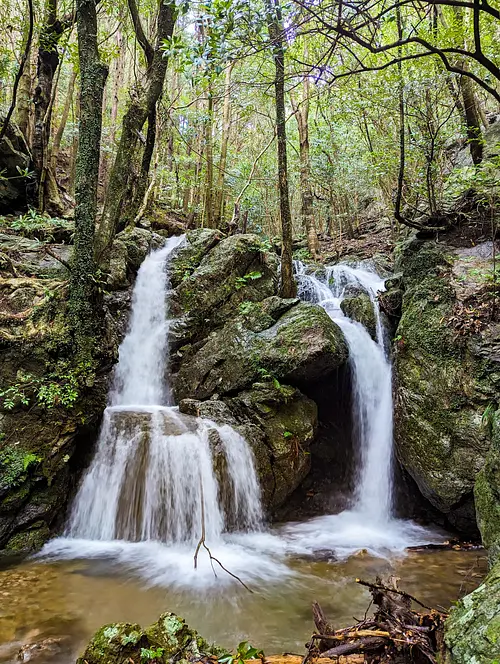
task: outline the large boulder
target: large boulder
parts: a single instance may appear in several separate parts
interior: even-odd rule
[[[180,318],[177,325],[172,332],[173,338],[173,346],[177,348],[190,342],[196,342],[206,337],[209,331],[223,326],[243,304],[259,301],[276,294],[278,282],[278,257],[267,250],[258,236],[251,234],[230,236],[218,242],[219,235],[214,231],[204,231],[188,236],[189,246],[172,261],[172,284],[175,288],[171,301],[172,313]]]
[[[175,392],[177,399],[187,398],[206,399],[215,393],[222,395],[236,392],[249,386],[260,377],[270,376],[282,382],[300,386],[308,382],[313,382],[329,374],[346,362],[348,352],[342,331],[319,306],[301,302],[285,313],[273,324],[258,332],[251,330],[252,325],[243,314],[212,334],[204,344],[190,359],[183,363],[175,379]],[[272,322],[271,315],[268,322]]]
[[[500,559],[500,411],[492,412],[487,411],[485,418],[492,433],[492,445],[486,457],[486,461],[476,480],[474,492],[478,524],[484,546],[488,549],[490,560]]]
[[[165,664],[174,661],[184,664],[202,661],[206,661],[208,657],[218,657],[223,653],[223,649],[208,643],[194,630],[187,625],[184,619],[173,613],[163,613],[157,622],[147,628],[143,628],[137,624],[123,623],[114,623],[106,625],[99,629],[90,641],[81,657],[77,660],[77,664],[141,664],[146,661],[153,661],[157,664]]]
[[[401,250],[397,266],[404,274],[404,294],[402,316],[396,334],[395,370],[397,389],[395,416],[396,447],[399,460],[415,481],[424,497],[445,516],[448,523],[465,534],[477,533],[473,493],[476,477],[483,466],[491,443],[490,431],[484,424],[483,416],[489,405],[497,399],[500,376],[499,325],[488,322],[488,284],[487,275],[491,269],[491,247],[478,246],[468,249],[458,249],[433,242],[424,242],[412,239]],[[484,317],[476,316],[478,306],[483,308]]]
[[[447,649],[446,664],[497,664],[500,660],[500,562],[491,571],[480,586],[471,593],[462,598],[452,610],[448,619],[445,624],[445,642]]]

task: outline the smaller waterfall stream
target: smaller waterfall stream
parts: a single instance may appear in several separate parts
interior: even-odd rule
[[[386,521],[391,517],[392,505],[392,462],[393,416],[391,368],[390,359],[385,349],[384,330],[376,295],[385,289],[384,282],[373,272],[341,264],[327,268],[322,276],[307,274],[304,264],[296,261],[296,268],[299,296],[322,307],[342,330],[348,346],[353,388],[353,409],[352,418],[356,444],[360,452],[359,468],[354,510],[371,520]],[[345,316],[340,305],[351,287],[369,295],[373,307],[376,324],[376,339],[372,339],[367,330],[359,323]]]

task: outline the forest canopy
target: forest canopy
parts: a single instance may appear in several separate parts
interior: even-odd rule
[[[488,149],[489,168],[484,168],[485,135],[495,124],[500,98],[499,40],[500,14],[498,4],[480,0],[325,0],[215,0],[206,2],[141,0],[5,0],[0,10],[0,77],[1,141],[17,126],[29,152],[29,165],[13,174],[2,168],[3,185],[23,189],[21,200],[32,216],[76,217],[76,257],[84,251],[82,285],[98,265],[105,265],[117,231],[143,223],[168,223],[177,228],[210,227],[230,232],[251,230],[271,237],[282,236],[284,294],[294,294],[291,282],[292,238],[305,236],[307,255],[318,256],[318,234],[331,238],[336,248],[372,218],[438,232],[456,221],[456,200],[471,188],[494,197],[494,150]],[[1,200],[2,212],[18,213],[20,204]]]

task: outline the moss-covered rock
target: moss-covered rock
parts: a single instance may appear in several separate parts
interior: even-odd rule
[[[500,411],[490,414],[490,420],[487,424],[491,427],[492,435],[492,443],[484,466],[477,476],[474,491],[477,519],[483,543],[488,550],[491,562],[500,559]]]
[[[121,623],[114,623],[101,627],[93,637],[81,657],[77,660],[77,664],[144,664],[149,661],[153,661],[159,664],[166,664],[174,660],[181,663],[204,661],[208,656],[220,656],[223,651],[216,646],[208,644],[198,633],[187,625],[184,619],[173,613],[163,613],[156,623],[144,629],[137,624]]]
[[[445,624],[445,643],[448,649],[446,664],[497,664],[500,660],[500,562],[491,571],[480,586],[470,594],[462,598],[452,610],[448,619]]]
[[[340,305],[343,312],[349,318],[362,324],[367,330],[372,338],[376,338],[376,328],[377,326],[373,303],[370,298],[366,293],[362,293],[354,297],[348,297],[343,300]]]
[[[404,273],[404,294],[402,315],[396,334],[395,370],[397,385],[397,395],[395,415],[397,453],[400,461],[416,482],[423,495],[446,516],[449,523],[466,534],[473,534],[476,529],[473,489],[477,475],[483,466],[491,441],[490,434],[483,421],[483,414],[490,403],[498,398],[499,365],[494,347],[500,337],[491,327],[480,334],[461,334],[454,326],[462,297],[460,273],[461,265],[468,264],[470,254],[433,242],[419,242],[412,239],[400,251],[398,266]]]
[[[217,238],[212,234],[196,235],[193,243],[175,257],[172,262],[173,285],[178,284],[171,298],[172,313],[180,319],[172,331],[173,345],[177,348],[190,342],[196,342],[206,337],[209,332],[224,325],[226,321],[232,319],[243,303],[257,302],[276,294],[278,282],[278,256],[266,250],[258,236],[252,234],[230,236],[213,245]]]
[[[315,305],[302,303],[293,307],[279,318],[273,325],[259,332],[253,332],[244,316],[240,316],[212,334],[192,358],[182,364],[175,380],[175,392],[177,399],[188,398],[206,399],[215,393],[220,395],[236,392],[249,386],[260,377],[271,376],[282,382],[298,385],[324,377],[346,362],[348,351],[340,328],[332,322],[324,310]]]

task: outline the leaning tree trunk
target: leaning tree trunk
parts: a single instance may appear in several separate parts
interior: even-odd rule
[[[120,141],[114,163],[110,175],[103,213],[96,237],[96,260],[106,262],[108,253],[124,211],[124,206],[130,190],[135,155],[138,147],[138,137],[149,115],[156,109],[156,105],[162,93],[168,64],[163,48],[165,40],[172,36],[176,18],[176,2],[160,2],[157,23],[156,45],[153,52],[145,37],[134,2],[128,1],[137,37],[146,53],[146,57],[150,64],[148,68],[146,90],[132,93],[128,109],[124,116]]]
[[[87,361],[93,357],[98,317],[95,306],[96,298],[96,265],[94,261],[94,243],[95,221],[97,210],[97,194],[102,123],[102,112],[104,88],[108,70],[100,61],[97,38],[97,20],[95,0],[77,0],[78,47],[81,79],[80,126],[76,173],[76,197],[74,250],[70,286],[70,303],[71,319],[78,355]]]
[[[77,73],[75,69],[73,69],[68,84],[61,120],[54,137],[51,153],[51,167],[54,173],[56,168],[58,155],[60,150],[61,143],[69,116],[73,99],[74,92]]]
[[[278,164],[278,178],[282,237],[281,274],[281,286],[280,293],[282,297],[288,298],[296,296],[297,288],[293,273],[293,265],[292,248],[293,234],[288,185],[285,101],[284,79],[285,79],[282,19],[279,0],[266,0],[266,8],[269,38],[271,43],[275,68],[275,79],[274,83],[275,91],[276,125]]]

